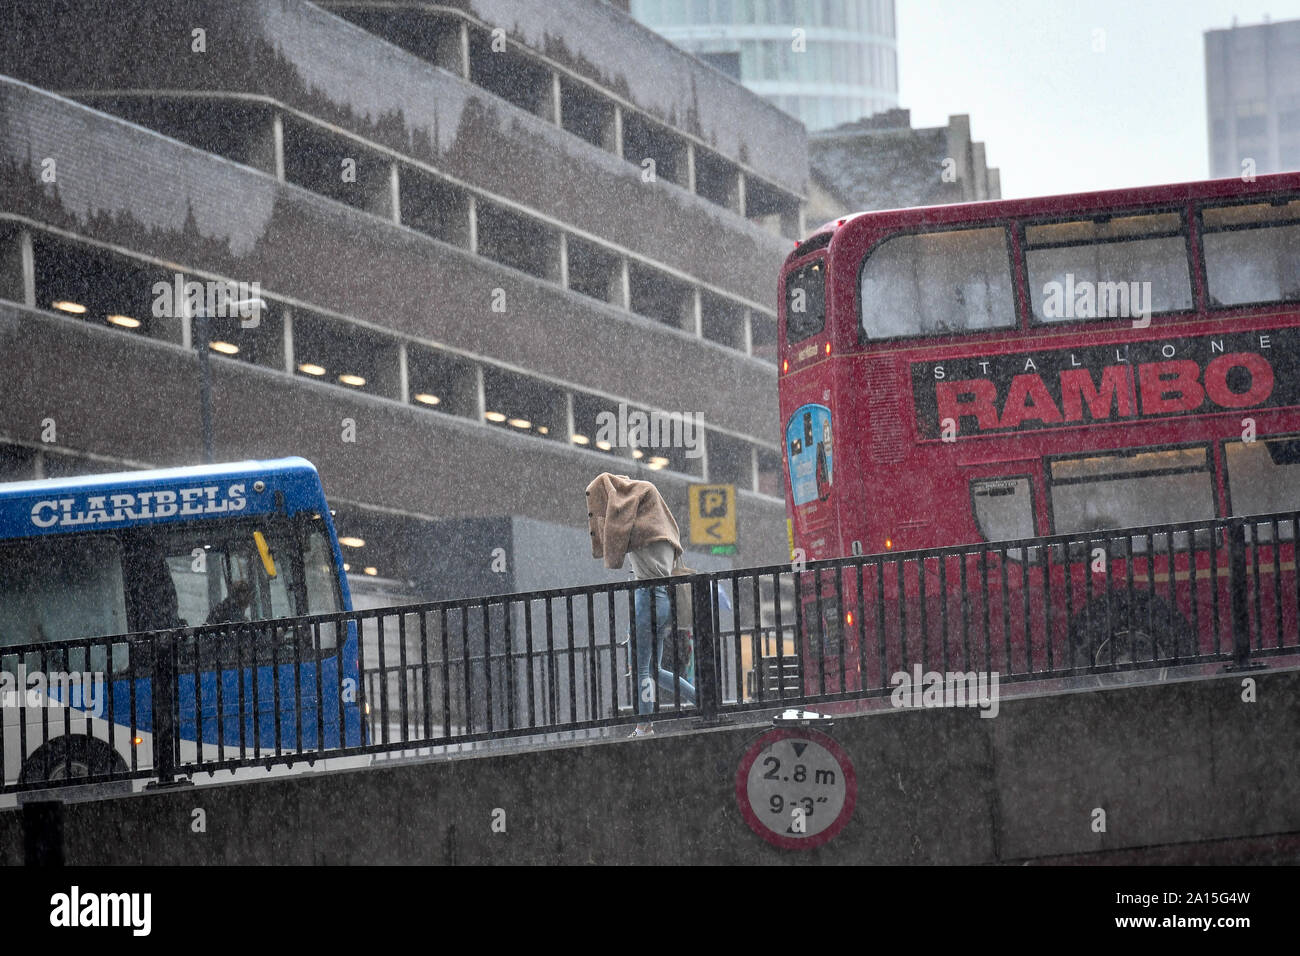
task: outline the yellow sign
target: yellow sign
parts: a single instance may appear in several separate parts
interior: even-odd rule
[[[690,545],[715,548],[714,553],[733,553],[737,543],[736,498],[735,485],[691,485],[689,489],[690,513]]]

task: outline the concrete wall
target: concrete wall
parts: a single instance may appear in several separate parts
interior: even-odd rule
[[[587,538],[583,490],[595,475],[621,464],[616,460],[566,443],[534,441],[451,416],[426,413],[419,408],[324,386],[238,361],[213,361],[215,445],[218,461],[300,454],[318,465],[330,500],[382,503],[411,513],[455,517],[500,513],[507,504],[516,514],[576,529]],[[0,432],[36,446],[40,440],[41,420],[49,415],[59,423],[61,446],[165,466],[195,461],[199,456],[198,367],[193,355],[182,347],[120,334],[101,327],[5,304],[0,305],[0,341],[16,372],[0,379]],[[736,566],[753,566],[783,559],[784,516],[780,505],[741,493],[744,538]],[[684,526],[688,504],[688,480],[659,473],[653,479]],[[346,417],[357,422],[358,442],[339,442],[339,423]],[[525,455],[532,462],[527,484],[492,477],[514,475]],[[452,546],[448,560],[465,560],[466,552]],[[31,396],[43,396],[38,408]]]
[[[1241,674],[1002,702],[998,718],[981,720],[974,710],[889,711],[839,720],[830,732],[851,757],[858,779],[857,807],[846,827],[823,848],[799,852],[774,849],[751,832],[738,812],[734,790],[737,766],[763,725],[556,748],[164,792],[65,806],[63,859],[70,864],[295,863],[986,863],[1068,859],[1138,859],[1147,851],[1168,859],[1210,861],[1227,846],[1262,857],[1296,851],[1296,840],[1269,836],[1300,832],[1300,670],[1253,671],[1257,703],[1243,703]],[[18,810],[0,813],[0,859],[12,865],[24,861]],[[207,833],[191,832],[193,810],[206,811]],[[505,810],[507,833],[492,833],[493,809]],[[1106,810],[1106,833],[1093,832],[1093,810]]]
[[[167,262],[177,262],[258,284],[267,295],[318,304],[384,329],[500,361],[547,378],[661,407],[669,383],[675,409],[706,411],[709,424],[770,440],[775,430],[775,367],[495,264],[411,230],[374,217],[57,98],[0,78],[0,219],[31,220]],[[741,289],[771,288],[786,249],[768,236],[766,256],[748,254],[728,239],[731,252],[758,265]],[[26,167],[28,157],[60,156],[58,190],[39,183],[39,169]],[[100,175],[101,154],[113,155],[121,165],[113,178]],[[507,312],[492,312],[491,299],[495,288],[504,290]],[[682,236],[717,236],[707,225],[683,227]],[[699,262],[708,260],[701,247],[688,254]],[[628,342],[636,342],[636,362],[628,359]],[[641,234],[641,226],[627,225],[627,235]]]
[[[161,276],[179,261],[223,275],[255,278],[269,297],[328,305],[373,326],[514,366],[566,385],[657,406],[671,393],[673,409],[704,410],[709,424],[763,440],[776,434],[773,366],[510,270],[417,233],[31,88],[0,78],[0,165],[0,220],[39,224],[37,234],[60,230],[147,256]],[[580,491],[595,473],[621,465],[606,455],[525,441],[459,418],[421,416],[401,406],[341,395],[291,376],[220,361],[213,365],[217,391],[217,458],[278,455],[293,447],[319,465],[331,497],[429,515],[518,514],[583,526]],[[198,460],[195,362],[180,348],[103,331],[0,306],[0,331],[20,380],[0,385],[0,436],[39,444],[41,419],[55,417],[66,448],[106,458],[165,466]],[[743,493],[742,564],[765,563],[783,558],[784,512],[780,502]],[[29,156],[59,156],[59,187],[37,183]],[[339,452],[338,422],[347,415],[365,427],[366,439]],[[0,262],[0,296],[23,297],[21,269]],[[664,492],[677,514],[684,514],[687,481],[663,477]],[[106,177],[84,160],[91,154],[121,157],[120,175]],[[387,456],[405,460],[377,484],[376,442]],[[384,250],[359,271],[340,267],[356,260],[357,249]],[[488,303],[495,287],[507,294],[509,313],[492,313]],[[411,482],[426,465],[461,478]],[[542,465],[553,454],[567,459],[572,467]],[[388,494],[379,484],[403,485],[405,493]],[[472,447],[475,454],[447,455],[447,449]],[[636,361],[627,360],[628,341],[636,341]],[[765,267],[774,275],[782,250]],[[235,384],[248,376],[259,377],[258,385]],[[237,396],[238,414],[222,397]],[[480,475],[502,476],[499,483],[483,482]]]
[[[220,99],[245,101],[250,97],[330,123],[405,158],[645,254],[743,296],[769,288],[789,243],[683,189],[646,190],[639,167],[564,132],[552,123],[512,107],[483,90],[301,0],[283,2],[186,0],[160,5],[148,0],[125,0],[119,4],[83,6],[74,16],[46,3],[22,3],[17,26],[0,35],[0,73],[73,96],[96,90],[201,91]],[[641,81],[633,84],[651,112],[675,116],[691,133],[796,194],[802,193],[807,167],[804,132],[797,121],[673,48],[649,31],[597,3],[570,3],[563,35],[621,51],[625,70],[635,58]],[[190,31],[197,23],[206,29],[211,54],[190,54]],[[555,27],[515,21],[511,30],[540,41],[537,31]],[[75,149],[56,151],[32,142],[31,155],[68,157]],[[93,38],[94,56],[83,56],[78,38]],[[602,40],[594,32],[608,18],[610,30]],[[134,162],[128,167],[143,175],[148,166]]]

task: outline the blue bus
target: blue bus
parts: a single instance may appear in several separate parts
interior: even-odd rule
[[[0,484],[0,684],[2,789],[28,789],[68,779],[150,775],[154,763],[152,690],[154,642],[124,636],[166,630],[173,643],[175,757],[181,769],[244,764],[262,757],[360,745],[363,741],[356,627],[324,618],[302,623],[302,616],[341,614],[352,606],[338,541],[318,473],[305,458],[278,459]]]

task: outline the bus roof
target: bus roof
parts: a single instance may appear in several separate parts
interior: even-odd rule
[[[1058,214],[1081,213],[1100,208],[1117,208],[1178,203],[1191,200],[1248,198],[1255,195],[1284,190],[1300,190],[1300,171],[1256,176],[1253,181],[1247,182],[1238,177],[1080,193],[1052,195],[1019,199],[1004,199],[859,212],[829,221],[810,233],[790,254],[790,260],[804,256],[806,246],[814,237],[833,232],[855,221],[885,222],[895,226],[931,225],[982,220]]]
[[[39,479],[5,483],[0,483],[0,499],[28,496],[34,494],[45,495],[62,491],[93,492],[109,493],[115,490],[144,488],[149,486],[170,487],[185,481],[204,479],[233,479],[309,473],[316,475],[315,465],[303,457],[287,457],[273,460],[256,460],[86,475],[52,479]]]

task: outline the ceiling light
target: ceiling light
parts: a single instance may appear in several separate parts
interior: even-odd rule
[[[222,341],[210,342],[210,348],[219,353],[229,355],[235,355],[240,351],[238,346]]]
[[[655,456],[651,458],[647,467],[652,470],[659,470],[665,468],[669,463],[667,458]]]
[[[632,453],[635,459],[639,459],[644,457],[644,453],[639,449],[634,449]]]
[[[502,413],[494,411],[485,412],[485,418],[488,420],[494,422],[502,422],[506,420],[507,416]]]
[[[364,386],[366,382],[365,378],[354,374],[347,373],[339,376],[338,379],[343,384],[356,387]]]
[[[364,574],[374,576],[378,573],[376,568],[372,566],[364,567]]]
[[[538,426],[537,430],[540,434],[545,435],[549,434],[549,430],[547,426]]]
[[[62,300],[56,300],[51,303],[53,308],[72,314],[83,314],[88,311],[86,306],[74,302]]]
[[[532,423],[526,419],[518,418],[509,419],[509,424],[516,428],[525,429],[530,428]]]
[[[440,398],[436,395],[428,393],[419,393],[414,396],[414,399],[418,402],[430,405],[436,405],[440,403]]]
[[[589,439],[587,436],[580,434],[573,434],[571,437],[571,441],[577,444],[584,445],[589,444]]]
[[[350,564],[345,562],[343,565],[343,570],[346,572],[350,571]]]
[[[141,321],[130,316],[117,314],[107,315],[107,321],[112,324],[125,328],[133,329],[141,326]]]
[[[612,445],[608,441],[600,440],[596,442],[596,447],[603,451],[611,451]]]
[[[308,375],[317,376],[322,376],[326,373],[326,369],[319,365],[312,363],[303,363],[298,366],[298,371]]]
[[[360,548],[365,546],[365,540],[358,537],[348,536],[338,538],[340,544],[352,548]]]

